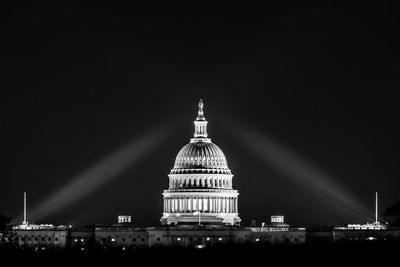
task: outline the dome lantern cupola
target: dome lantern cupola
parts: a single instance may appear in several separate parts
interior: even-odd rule
[[[207,122],[204,116],[204,112],[203,110],[204,104],[202,100],[203,99],[200,99],[198,105],[198,115],[195,121],[194,122],[195,127],[194,138],[191,139],[191,143],[196,142],[211,142],[211,139],[208,138],[207,129]]]

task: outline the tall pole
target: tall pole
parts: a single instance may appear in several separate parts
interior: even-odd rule
[[[375,222],[377,225],[378,221],[378,192],[376,192],[375,207]]]
[[[27,223],[26,212],[26,192],[24,192],[24,219],[23,224],[26,224]]]

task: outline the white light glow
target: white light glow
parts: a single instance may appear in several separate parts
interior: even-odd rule
[[[37,219],[55,211],[65,207],[93,192],[97,189],[113,180],[124,171],[131,167],[147,154],[157,147],[157,145],[165,139],[171,132],[170,130],[162,129],[158,129],[146,134],[120,149],[111,155],[101,160],[96,164],[81,174],[71,179],[71,182],[63,187],[40,205],[33,209],[31,216],[32,219]]]
[[[371,211],[358,201],[335,181],[335,178],[324,172],[302,157],[274,140],[264,133],[258,133],[249,129],[249,128],[237,123],[233,123],[229,127],[234,127],[236,131],[231,131],[240,142],[239,143],[256,154],[262,161],[280,172],[291,181],[303,186],[306,189],[318,196],[321,202],[334,208],[360,218],[367,216],[371,217]]]

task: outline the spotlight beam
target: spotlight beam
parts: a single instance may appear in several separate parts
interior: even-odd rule
[[[66,207],[71,204],[79,200],[115,179],[125,170],[137,163],[142,158],[151,151],[172,132],[163,128],[146,134],[130,143],[109,156],[103,159],[98,163],[91,167],[81,174],[72,179],[70,183],[65,186],[31,211],[31,219],[37,219]]]
[[[359,218],[371,217],[371,211],[355,199],[342,188],[337,183],[333,177],[325,173],[317,167],[300,156],[281,145],[266,135],[249,130],[249,128],[234,122],[235,131],[231,131],[236,139],[238,139],[242,145],[249,149],[255,154],[264,162],[283,174],[292,181],[303,186],[315,195],[319,195],[320,199],[333,208],[345,211]]]

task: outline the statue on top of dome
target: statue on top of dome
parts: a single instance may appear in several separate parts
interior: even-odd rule
[[[198,111],[198,115],[197,120],[205,120],[204,115],[203,109],[204,105],[203,101],[204,100],[200,99],[198,105],[199,110]]]
[[[201,111],[202,113],[203,109],[204,104],[202,99],[200,99],[198,104],[199,110],[200,111]]]

